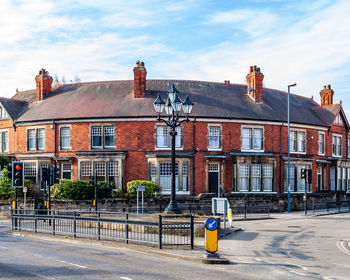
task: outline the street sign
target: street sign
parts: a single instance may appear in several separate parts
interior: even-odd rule
[[[140,185],[136,186],[136,188],[137,192],[144,192],[145,190],[145,186]]]
[[[211,217],[207,219],[205,225],[205,226],[208,230],[212,231],[216,230],[218,226],[217,221],[215,218]]]
[[[23,187],[23,193],[26,193],[27,191],[27,187]]]
[[[205,249],[208,253],[215,254],[215,253],[218,249],[218,224],[216,219],[212,217],[209,217],[205,222]]]
[[[222,214],[224,214],[225,215],[230,207],[229,208],[229,203],[227,199],[228,198],[218,198],[214,197],[213,199],[212,197],[212,211],[213,215]]]

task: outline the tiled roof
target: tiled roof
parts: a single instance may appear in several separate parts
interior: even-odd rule
[[[165,101],[169,89],[173,82],[180,93],[180,98],[184,99],[187,93],[195,104],[191,115],[199,117],[272,121],[287,121],[287,93],[281,91],[265,88],[263,90],[263,103],[259,104],[255,103],[246,93],[246,85],[227,84],[199,81],[171,80],[147,80],[147,90],[144,98],[133,98],[133,80],[125,81],[82,83],[62,86],[52,91],[47,98],[41,101],[35,101],[35,92],[19,93],[13,97],[17,99],[24,99],[30,103],[29,110],[20,117],[19,121],[31,121],[61,119],[90,118],[129,117],[156,116],[153,107],[153,103],[159,92]],[[336,104],[332,109],[321,107],[312,99],[292,94],[290,98],[290,122],[326,126],[331,125],[335,117],[334,113],[338,110]]]
[[[28,103],[21,100],[11,99],[0,97],[0,102],[3,106],[11,118],[13,120],[17,120],[20,115],[26,111],[28,107]]]

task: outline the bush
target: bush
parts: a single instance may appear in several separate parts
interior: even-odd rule
[[[6,167],[1,170],[0,179],[0,199],[5,200],[9,199],[14,197],[14,188],[12,187],[10,179],[8,177],[8,172],[7,167]]]
[[[34,198],[40,196],[40,187],[35,184],[30,180],[29,179],[25,179],[24,182],[24,187],[27,187],[27,192],[26,197],[29,198]],[[17,192],[18,197],[24,197],[23,189],[18,187]]]
[[[66,179],[62,179],[59,183],[52,186],[50,190],[51,192],[51,198],[61,199],[76,200],[89,200],[93,199],[94,195],[94,187],[90,185],[88,181],[73,181]]]
[[[5,156],[0,156],[0,167],[2,168],[6,168],[8,166],[9,162],[8,158]]]
[[[51,192],[51,198],[61,199],[76,200],[90,200],[94,199],[95,195],[95,186],[90,185],[88,181],[73,181],[65,179],[61,179],[59,183],[52,186],[50,190]],[[112,191],[113,187],[106,182],[98,182],[97,187],[98,195],[98,199],[109,198],[112,196]]]
[[[105,198],[111,198],[112,196],[112,192],[114,188],[114,187],[107,182],[101,181],[97,183],[98,198],[99,200]]]
[[[159,193],[160,189],[157,184],[156,182],[143,180],[135,180],[127,183],[127,191],[131,199],[132,198],[136,198],[137,194],[136,187],[140,185],[145,186],[145,188],[144,197],[149,198],[154,196],[155,194]]]

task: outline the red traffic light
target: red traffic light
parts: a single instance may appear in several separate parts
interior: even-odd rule
[[[16,170],[19,171],[23,168],[22,167],[20,164],[17,164],[15,167]]]

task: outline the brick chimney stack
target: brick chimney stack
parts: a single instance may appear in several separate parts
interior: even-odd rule
[[[51,76],[49,76],[49,72],[44,69],[42,69],[38,72],[40,73],[35,77],[36,85],[36,100],[43,100],[52,90],[52,84],[53,80]]]
[[[246,77],[247,81],[247,94],[257,103],[262,103],[263,101],[263,80],[264,76],[261,72],[259,67],[255,66],[250,66],[250,71]]]
[[[321,106],[332,105],[333,105],[333,98],[334,92],[331,88],[331,85],[326,86],[326,84],[320,92],[321,100]]]
[[[146,78],[147,72],[145,67],[144,62],[137,61],[133,71],[134,71],[134,98],[141,98],[145,97],[146,87]]]

